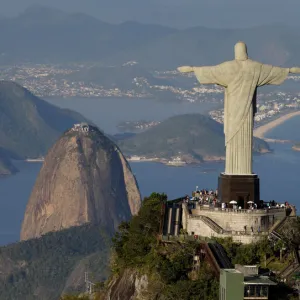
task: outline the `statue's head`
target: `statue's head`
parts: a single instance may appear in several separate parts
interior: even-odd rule
[[[240,41],[241,42],[236,43],[234,50],[235,52],[235,59],[238,60],[242,60],[240,61],[246,60],[248,59],[247,48],[246,44],[245,43]]]

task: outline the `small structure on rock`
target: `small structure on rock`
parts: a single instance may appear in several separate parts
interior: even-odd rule
[[[91,132],[89,131],[94,131],[94,127],[88,124],[89,123],[81,122],[83,123],[74,124],[73,128],[70,130],[74,131],[86,133]]]

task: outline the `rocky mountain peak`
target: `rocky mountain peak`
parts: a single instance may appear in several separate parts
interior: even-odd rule
[[[110,231],[114,231],[121,221],[128,220],[132,215],[137,213],[140,207],[141,199],[137,183],[129,165],[118,147],[95,126],[85,123],[80,123],[67,130],[49,151],[37,179],[27,206],[21,231],[21,240],[38,237],[50,231],[55,231],[87,223],[98,224]]]

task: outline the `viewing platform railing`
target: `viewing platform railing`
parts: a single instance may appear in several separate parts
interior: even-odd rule
[[[195,208],[191,210],[212,211],[214,211],[224,213],[232,213],[251,214],[269,214],[267,213],[273,214],[277,212],[278,213],[283,213],[285,212],[285,208],[273,208],[253,209],[242,209],[224,208],[206,205],[201,205],[197,204]],[[189,215],[189,217],[197,217],[197,215],[192,215]]]

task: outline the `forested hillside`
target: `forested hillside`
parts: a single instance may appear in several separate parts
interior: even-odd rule
[[[58,232],[49,233],[38,239],[34,239],[6,246],[0,248],[0,299],[29,300],[57,300],[63,292],[79,292],[84,291],[85,287],[84,278],[84,272],[91,272],[90,279],[96,282],[102,281],[108,276],[109,272],[107,267],[110,245],[110,237],[98,227],[94,226],[86,225],[87,226],[75,227]]]

